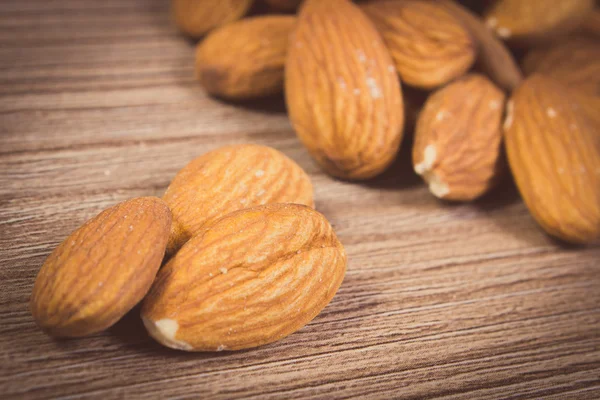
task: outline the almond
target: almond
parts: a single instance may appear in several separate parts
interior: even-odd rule
[[[286,99],[290,116],[297,135],[323,169],[333,176],[355,180],[366,179],[377,175],[387,168],[395,158],[402,138],[403,114],[403,105],[399,80],[389,53],[375,27],[359,8],[346,0],[308,0],[303,4],[295,32],[292,36],[286,64],[285,83]]]
[[[207,225],[203,232],[192,238],[160,272],[149,294],[144,302],[141,314],[145,325],[152,337],[165,346],[188,351],[213,351],[246,349],[274,342],[298,330],[313,319],[332,299],[344,279],[346,267],[346,255],[331,226],[321,214],[305,206],[286,204],[273,204],[235,212]]]
[[[50,254],[37,275],[30,302],[31,311],[37,324],[50,335],[62,337],[75,337],[89,335],[103,330],[114,324],[138,303],[149,290],[163,259],[171,222],[171,214],[167,206],[159,198],[134,198],[104,211],[75,231]]]
[[[549,234],[565,241],[576,243],[586,243],[596,241],[600,236],[600,136],[567,88],[553,80],[539,75],[532,75],[513,93],[509,115],[505,128],[505,140],[509,164],[521,194],[534,218]]]
[[[477,45],[478,63],[481,69],[499,86],[507,91],[511,91],[519,85],[523,78],[522,73],[512,54],[502,41],[497,38],[493,32],[489,30],[480,17],[461,5],[451,0],[443,0],[438,3],[461,21],[470,34],[474,39]]]
[[[172,10],[175,22],[181,31],[190,36],[195,37],[199,37],[205,34],[214,28],[239,19],[246,15],[254,0],[172,0]]]
[[[418,119],[413,150],[413,164],[416,172],[428,182],[430,190],[437,197],[449,200],[462,201],[472,200],[484,194],[496,183],[501,170],[501,145],[502,133],[501,126],[505,100],[504,93],[484,76],[471,74],[433,93],[427,101]]]
[[[435,1],[398,1],[390,0],[365,4],[362,8],[375,24],[382,35],[391,54],[398,72],[403,82],[416,87],[427,89],[438,87],[464,74],[474,62],[476,53],[476,47],[468,32],[458,20]]]
[[[237,210],[269,203],[296,203],[314,207],[312,184],[309,177],[296,163],[275,149],[263,146],[246,144],[227,146],[212,151],[192,161],[176,175],[163,197],[173,214],[173,223],[167,250],[168,255],[172,254],[211,220]]]
[[[265,3],[271,7],[273,9],[279,11],[293,11],[297,9],[302,2],[302,0],[265,0]]]
[[[590,95],[600,96],[600,43],[591,39],[577,37],[565,40],[548,47],[531,50],[527,55],[523,63],[523,69],[528,74],[539,73],[557,80],[572,89],[580,90]]]
[[[594,0],[498,0],[488,11],[485,17],[487,25],[500,37],[507,40],[516,45],[528,45],[551,41],[568,33],[578,28],[585,18],[594,9]]]
[[[287,53],[289,36],[296,22],[296,18],[292,16],[265,16],[246,19],[223,26],[210,33],[198,46],[196,52],[196,76],[208,93],[217,96],[237,100],[265,96],[281,92],[283,87],[285,57]]]

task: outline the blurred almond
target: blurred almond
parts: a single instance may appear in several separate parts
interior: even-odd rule
[[[594,0],[497,0],[485,14],[485,19],[488,26],[495,31],[498,36],[518,45],[529,45],[553,40],[577,29],[582,23],[585,18],[594,8]]]
[[[457,201],[467,201],[475,199],[486,193],[497,181],[502,169],[501,149],[502,131],[501,127],[505,101],[504,93],[483,75],[472,74],[464,77],[433,93],[427,101],[418,119],[413,150],[413,160],[415,171],[427,181],[431,192],[439,198]]]
[[[365,179],[378,175],[388,167],[395,158],[402,138],[403,116],[403,105],[399,80],[393,62],[381,37],[371,22],[358,7],[347,0],[307,0],[302,7],[296,30],[292,37],[286,65],[285,87],[288,110],[297,135],[323,169],[333,176],[356,180]]]
[[[196,74],[200,82],[209,94],[234,100],[265,96],[281,92],[283,88],[285,58],[287,53],[289,37],[297,19],[292,16],[263,16],[246,19],[223,26],[213,31],[198,46],[196,52]]]
[[[551,235],[571,243],[589,243],[600,239],[600,135],[568,88],[549,78],[533,74],[513,93],[505,126],[505,141],[510,166],[518,187],[530,211],[539,224]]]
[[[362,8],[380,31],[391,54],[402,81],[412,86],[429,89],[442,85],[466,73],[473,63],[476,55],[476,46],[470,35],[461,22],[436,1],[421,1],[413,0],[399,1],[389,0],[365,4]]]
[[[172,348],[190,351],[213,351],[246,349],[274,342],[298,330],[313,319],[331,300],[344,279],[346,267],[346,255],[329,222],[319,213],[305,206],[289,204],[274,204],[234,212],[210,224],[199,234],[190,240],[160,272],[149,294],[144,301],[141,316],[151,336],[164,345]]]
[[[200,37],[217,27],[242,18],[249,10],[254,0],[172,0],[172,10],[175,21],[180,30],[186,34],[193,37]]]
[[[173,214],[173,223],[166,254],[171,255],[175,252],[207,223],[228,213],[253,206],[272,203],[296,203],[314,207],[313,190],[310,179],[300,166],[277,150],[265,146],[245,144],[226,146],[207,153],[193,160],[178,173],[171,183],[163,197]]]

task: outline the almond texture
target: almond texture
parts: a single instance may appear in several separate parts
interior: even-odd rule
[[[578,37],[559,42],[551,46],[532,50],[527,55],[523,64],[524,71],[528,74],[539,73],[557,80],[572,89],[580,90],[590,95],[600,96],[600,43],[596,40]]]
[[[402,136],[403,118],[403,106],[399,80],[392,60],[381,37],[373,25],[357,6],[346,0],[308,0],[303,4],[295,32],[292,36],[286,66],[285,87],[288,110],[297,135],[323,169],[334,176],[356,180],[365,179],[378,175],[390,165],[397,153]]]
[[[332,299],[344,279],[346,267],[346,255],[331,226],[321,214],[306,206],[286,204],[274,204],[234,212],[206,226],[205,230],[190,240],[160,272],[142,307],[142,319],[151,336],[164,345],[172,348],[190,351],[213,351],[246,349],[274,342],[298,330],[314,318]]]
[[[529,45],[549,41],[562,36],[578,28],[585,18],[594,9],[594,0],[497,0],[488,11],[485,17],[487,25],[500,37],[518,45]]]
[[[409,0],[401,1],[389,0],[365,4],[363,9],[381,33],[390,52],[403,82],[412,86],[429,89],[442,85],[464,74],[473,64],[476,54],[476,46],[469,33],[457,19],[436,1],[423,1]]]
[[[168,256],[172,254],[211,220],[237,210],[269,203],[295,203],[314,206],[312,185],[308,176],[296,163],[277,150],[263,146],[246,144],[228,146],[214,150],[192,161],[176,175],[163,197],[173,213],[173,223],[167,251]]]
[[[254,0],[172,0],[172,10],[175,21],[180,30],[186,34],[193,37],[199,37],[205,34],[214,28],[239,19],[246,15]]]
[[[505,128],[505,141],[510,166],[520,192],[534,218],[549,234],[566,241],[576,243],[592,242],[600,238],[600,136],[577,102],[573,100],[567,88],[551,79],[538,75],[532,75],[513,94]]]
[[[197,77],[207,92],[213,95],[236,100],[264,96],[281,92],[283,88],[285,58],[287,53],[289,36],[295,24],[296,18],[292,16],[264,16],[245,19],[221,27],[212,32],[198,46],[196,52],[196,73]]]
[[[482,70],[499,86],[505,90],[511,91],[519,85],[523,78],[522,73],[512,54],[503,42],[497,38],[495,34],[484,24],[480,17],[465,7],[451,0],[443,0],[438,3],[461,21],[477,44],[478,63]]]
[[[167,206],[159,198],[134,198],[104,211],[75,231],[52,252],[43,265],[36,278],[30,302],[30,307],[36,323],[50,335],[64,337],[86,336],[103,330],[114,324],[140,301],[148,291],[162,262],[171,224],[171,214]]]
[[[413,164],[416,172],[428,182],[430,190],[437,197],[449,200],[462,201],[472,200],[484,194],[496,183],[501,171],[501,146],[502,132],[501,128],[505,99],[504,93],[484,76],[473,74],[465,77],[433,93],[426,103],[417,121],[416,134],[413,150]]]

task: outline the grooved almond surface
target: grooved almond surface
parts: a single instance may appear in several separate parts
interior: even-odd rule
[[[175,21],[180,30],[190,36],[195,37],[199,37],[217,27],[241,18],[248,12],[254,0],[172,0],[172,10]]]
[[[96,333],[114,324],[141,300],[150,288],[163,259],[171,222],[171,214],[166,204],[157,198],[148,197],[129,200],[104,211],[75,231],[51,253],[37,275],[30,302],[30,307],[37,324],[45,331],[53,336],[74,337]]]
[[[503,92],[484,76],[471,74],[433,93],[427,101],[417,121],[416,134],[413,150],[413,164],[416,172],[426,180],[432,193],[440,198],[459,201],[473,200],[488,191],[496,182],[501,170],[501,145],[502,133],[501,126],[505,100]]]
[[[330,302],[343,280],[346,268],[346,255],[330,224],[321,214],[306,206],[286,204],[273,204],[235,212],[224,217],[207,226],[203,232],[190,240],[160,272],[142,307],[142,318],[151,336],[168,347],[191,351],[237,350],[259,346],[278,340],[298,330],[311,320]]]
[[[549,41],[577,29],[584,19],[594,9],[594,0],[497,0],[485,15],[486,24],[500,37],[516,44],[532,44]]]
[[[296,22],[296,18],[292,16],[266,16],[245,19],[223,26],[212,32],[198,45],[196,52],[196,73],[197,77],[207,92],[214,95],[231,99],[241,99],[264,96],[281,92],[283,87],[285,57],[287,53],[289,36]]]
[[[382,35],[395,63],[397,69],[402,81],[412,86],[428,89],[440,86],[465,73],[474,62],[476,53],[476,45],[459,20],[446,10],[437,1],[398,1],[390,0],[366,4],[363,9],[373,22]]]
[[[523,78],[522,73],[512,54],[509,50],[483,22],[480,17],[465,7],[451,0],[442,0],[438,3],[460,20],[471,35],[477,44],[478,63],[486,74],[499,86],[507,91],[511,91],[520,84]]]
[[[314,206],[312,183],[300,166],[280,152],[272,148],[258,145],[246,144],[227,146],[214,150],[199,157],[191,162],[176,175],[163,197],[173,214],[173,225],[166,254],[171,255],[178,249],[205,224],[211,220],[237,210],[269,203],[294,203]]]
[[[398,150],[402,136],[403,118],[403,106],[399,80],[389,53],[381,37],[373,25],[357,6],[346,0],[307,0],[302,7],[296,29],[292,37],[286,65],[285,85],[287,106],[297,135],[323,169],[333,176],[356,180],[365,179],[378,175],[390,165]]]
[[[600,96],[600,44],[597,40],[575,37],[560,42],[552,46],[531,50],[524,59],[523,68],[527,74],[539,73],[557,80],[570,88],[580,90],[590,95]]]
[[[509,163],[519,189],[530,211],[539,224],[551,235],[572,243],[586,243],[600,239],[600,136],[579,105],[570,95],[568,89],[551,79],[538,75],[532,75],[514,93],[511,100],[512,105],[505,128],[505,141]]]

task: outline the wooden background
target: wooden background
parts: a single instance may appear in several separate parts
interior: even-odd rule
[[[193,80],[193,44],[179,36],[169,23],[167,0],[1,0],[0,13],[0,398],[102,398],[135,397],[252,398],[438,398],[600,398],[600,249],[566,247],[548,238],[537,228],[510,182],[474,204],[449,206],[433,198],[412,171],[406,146],[397,164],[385,176],[361,185],[332,180],[318,170],[293,134],[280,99],[234,105],[207,98]],[[161,195],[175,173],[194,157],[221,145],[246,142],[263,143],[284,151],[306,169],[314,181],[318,209],[330,218],[349,255],[348,274],[337,296],[321,315],[299,332],[276,344],[239,353],[188,354],[163,348],[147,337],[135,310],[108,332],[79,340],[52,340],[36,328],[28,310],[28,299],[36,273],[50,251],[83,221],[117,202],[140,195]]]

